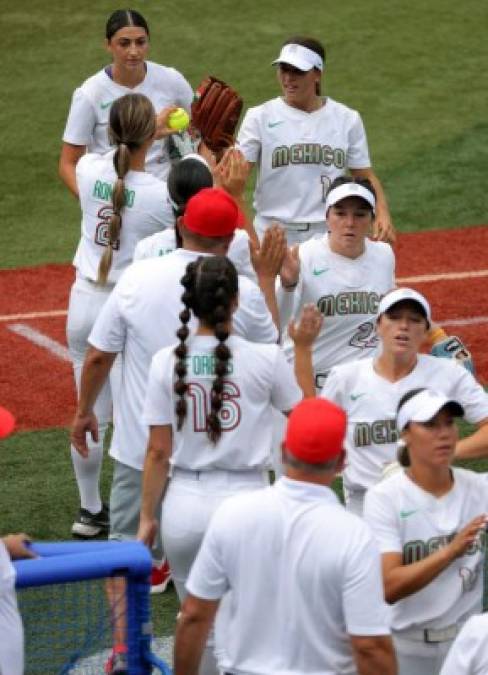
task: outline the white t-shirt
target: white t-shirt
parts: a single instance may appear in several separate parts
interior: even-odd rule
[[[216,446],[209,441],[206,431],[206,421],[210,408],[210,393],[214,377],[214,350],[218,342],[215,337],[198,335],[189,340],[187,361],[188,373],[185,380],[189,388],[186,397],[188,409],[182,429],[177,432],[176,425],[174,383],[175,345],[162,349],[153,357],[149,378],[143,421],[148,425],[173,425],[173,447],[171,463],[180,468],[196,471],[203,471],[213,469],[234,470],[236,471],[269,468],[272,433],[271,406],[283,411],[291,410],[302,398],[302,393],[296,382],[292,368],[286,361],[279,345],[251,343],[237,336],[230,336],[226,343],[232,354],[224,387],[224,401],[220,415],[222,427],[222,435]]]
[[[440,675],[486,675],[488,672],[488,613],[473,616],[466,622],[451,648],[444,662]]]
[[[365,252],[354,260],[335,253],[330,249],[328,235],[320,239],[312,239],[299,246],[300,274],[298,285],[294,292],[285,291],[278,285],[277,296],[283,332],[292,317],[297,320],[305,303],[314,303],[324,316],[322,329],[314,343],[312,357],[317,386],[322,386],[327,373],[332,366],[371,356],[377,350],[376,320],[378,305],[382,297],[395,286],[395,257],[389,244],[365,240]],[[286,336],[284,342],[285,353],[290,360],[294,359],[293,342]]]
[[[401,553],[405,564],[417,562],[446,545],[454,535],[462,529],[474,518],[488,512],[488,492],[485,477],[468,470],[452,468],[454,483],[452,489],[445,495],[438,498],[419,487],[402,470],[370,489],[365,496],[364,518],[372,529],[382,553]],[[393,604],[392,628],[396,631],[412,629],[441,629],[466,620],[470,615],[481,612],[483,584],[484,539],[487,533],[483,532],[481,536],[464,555],[457,558],[430,583],[421,590]]]
[[[134,252],[134,260],[139,260],[166,255],[176,249],[176,239],[174,227],[174,216],[172,223],[173,227],[157,233],[140,241],[137,245]],[[250,259],[249,237],[246,231],[242,229],[237,229],[232,240],[228,251],[227,256],[234,264],[239,274],[247,277],[256,282],[256,275]]]
[[[15,588],[16,573],[8,552],[2,540],[0,540],[0,659],[0,674],[5,675],[22,675],[24,671],[23,636],[23,630],[22,623],[18,609]]]
[[[135,262],[125,271],[99,314],[89,338],[90,344],[102,351],[113,353],[122,352],[122,382],[114,412],[114,431],[110,452],[111,456],[129,466],[142,470],[147,444],[147,429],[141,420],[148,376],[152,356],[160,349],[175,343],[176,333],[181,324],[179,314],[183,308],[181,297],[184,290],[180,282],[188,264],[204,254],[179,249],[162,258],[155,258]],[[234,332],[254,342],[276,343],[278,334],[259,288],[245,277],[239,277],[239,305],[233,317]],[[189,326],[195,327],[194,319]]]
[[[185,108],[189,113],[193,94],[191,87],[184,77],[174,69],[146,61],[147,72],[144,80],[134,88],[129,88],[116,83],[109,76],[104,69],[86,80],[74,93],[66,126],[63,136],[63,141],[75,145],[86,146],[89,152],[106,153],[110,148],[107,134],[109,113],[112,102],[126,94],[133,93],[144,94],[152,103],[157,114],[167,106],[174,105]],[[159,178],[165,178],[169,170],[169,160],[167,144],[164,139],[154,142],[147,155],[145,169]]]
[[[420,354],[415,367],[407,376],[394,383],[389,382],[375,372],[373,358],[337,366],[332,369],[321,392],[321,396],[333,401],[346,410],[348,417],[348,427],[346,440],[347,464],[343,475],[346,487],[350,489],[365,489],[374,485],[380,480],[384,466],[396,459],[398,435],[396,428],[396,410],[401,397],[410,390],[423,387],[434,389],[457,401],[464,407],[466,420],[476,424],[488,417],[488,396],[472,375],[453,361]]]
[[[263,219],[272,219],[284,223],[321,222],[325,217],[325,195],[332,181],[352,168],[367,168],[371,166],[364,127],[359,113],[328,97],[320,109],[309,113],[290,106],[279,97],[247,110],[238,135],[238,144],[247,160],[257,164],[258,173],[254,197],[254,207],[257,214],[255,223],[262,224]]]
[[[108,228],[112,210],[112,192],[116,177],[113,161],[114,151],[102,155],[89,153],[81,157],[76,167],[76,176],[82,213],[81,238],[75,256],[73,264],[84,277],[93,281],[97,279],[100,260],[108,244]],[[113,258],[108,281],[115,284],[121,273],[131,262],[136,244],[140,240],[166,227],[171,227],[174,221],[172,211],[167,201],[167,188],[165,182],[159,180],[149,173],[130,170],[124,179],[126,194],[126,204],[121,212],[122,224],[118,247],[113,249]]]
[[[327,487],[282,478],[272,487],[227,499],[213,516],[187,582],[187,590],[196,597],[211,600],[221,599],[228,590],[229,595],[219,609],[216,622],[216,649],[221,670],[260,675],[333,674],[356,675],[349,635],[384,635],[389,633],[389,610],[384,602],[379,553],[368,527],[359,518],[346,512],[333,492]]]

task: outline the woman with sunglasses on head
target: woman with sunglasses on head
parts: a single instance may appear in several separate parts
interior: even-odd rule
[[[394,238],[394,231],[382,186],[371,167],[365,131],[360,115],[355,111],[329,97],[323,97],[321,83],[325,62],[325,49],[319,41],[311,37],[295,36],[286,40],[277,59],[273,63],[277,68],[277,75],[282,95],[247,111],[238,134],[238,143],[251,168],[256,165],[257,175],[254,195],[255,227],[260,238],[272,221],[279,221],[286,229],[289,244],[303,242],[325,231],[324,204],[327,191],[334,179],[349,172],[356,178],[368,178],[377,193],[377,207],[373,229],[375,237],[388,241]]]
[[[167,125],[168,115],[179,106],[189,111],[193,95],[190,85],[178,71],[146,60],[149,46],[149,27],[144,17],[136,10],[115,10],[107,20],[105,45],[112,58],[112,63],[84,82],[74,93],[66,126],[63,136],[63,144],[59,164],[59,173],[63,181],[74,195],[78,196],[74,167],[85,152],[105,153],[110,149],[107,133],[108,116],[113,101],[128,93],[140,93],[148,97],[156,110],[156,127],[154,140],[149,149],[145,169],[159,178],[164,178],[169,170],[169,155],[165,139],[174,132]]]
[[[386,600],[392,605],[392,632],[399,663],[399,675],[438,675],[450,646],[462,626],[469,617],[480,612],[482,607],[484,554],[488,519],[488,490],[485,476],[464,469],[451,467],[458,440],[458,430],[454,419],[463,416],[465,410],[458,402],[430,389],[420,388],[407,392],[399,401],[395,424],[401,439],[398,455],[402,469],[367,491],[364,515],[380,546]]]
[[[465,411],[465,419],[478,427],[473,434],[457,442],[456,456],[462,458],[488,455],[488,395],[469,372],[453,361],[420,353],[431,324],[431,309],[425,297],[413,289],[401,288],[384,295],[379,305],[376,323],[376,331],[380,339],[379,352],[376,356],[332,368],[320,395],[333,401],[345,409],[348,415],[348,431],[346,439],[347,458],[343,478],[346,508],[362,515],[365,491],[379,481],[385,468],[395,460],[398,435],[395,423],[395,412],[400,398],[409,390],[420,387],[432,387],[460,403]]]

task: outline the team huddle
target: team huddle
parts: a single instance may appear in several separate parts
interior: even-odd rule
[[[488,396],[475,378],[469,350],[437,327],[427,298],[415,290],[395,287],[394,230],[383,188],[371,165],[365,130],[359,113],[321,93],[326,51],[318,40],[297,36],[285,41],[275,62],[281,95],[245,112],[234,146],[216,155],[201,142],[169,127],[169,116],[179,107],[191,113],[192,88],[179,72],[146,60],[150,30],[139,12],[118,9],[106,23],[106,44],[113,61],[74,92],[63,140],[59,175],[81,204],[81,237],[74,259],[76,275],[68,303],[67,336],[79,400],[71,434],[71,453],[81,506],[72,528],[73,536],[89,538],[108,533],[113,540],[139,539],[152,549],[154,590],[164,590],[171,576],[181,605],[175,636],[174,671],[177,675],[359,674],[442,675],[488,673],[487,618],[481,614],[488,515],[488,484],[484,475],[452,466],[453,460],[488,456]],[[124,617],[114,626],[113,649],[105,671],[112,675],[128,673]],[[99,485],[104,443],[112,423],[109,453],[115,464],[109,505],[102,502]],[[456,420],[461,417],[476,426],[473,433],[459,440]],[[255,179],[252,218],[244,200],[246,185]],[[341,472],[345,505],[341,504],[330,486]],[[125,589],[116,583],[107,592],[112,601]],[[11,675],[23,672],[6,660]]]

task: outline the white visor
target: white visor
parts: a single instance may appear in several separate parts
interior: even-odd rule
[[[191,159],[199,161],[205,165],[206,167],[210,169],[210,167],[206,159],[201,155],[197,153],[189,153],[181,158],[181,162],[186,160]]]
[[[397,415],[396,425],[399,433],[403,431],[409,422],[425,423],[434,418],[441,409],[448,406],[451,413],[456,417],[462,417],[464,414],[464,409],[457,401],[447,398],[444,394],[428,390],[422,390],[406,402],[400,409]]]
[[[405,301],[411,301],[417,304],[421,307],[430,327],[431,321],[431,311],[430,306],[425,297],[415,290],[408,288],[400,288],[386,294],[379,303],[377,315],[378,318],[389,310],[396,304]]]
[[[375,213],[375,198],[371,191],[365,187],[356,183],[351,182],[349,183],[344,183],[331,190],[326,196],[325,211],[327,213],[330,207],[342,200],[349,197],[357,197],[367,202]]]
[[[304,72],[309,72],[312,68],[316,68],[321,71],[322,71],[324,67],[323,61],[319,54],[308,48],[294,43],[285,45],[282,49],[278,58],[272,62],[272,65],[278,65],[282,63],[288,64]]]

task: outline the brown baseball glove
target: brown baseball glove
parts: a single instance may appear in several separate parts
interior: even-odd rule
[[[243,105],[243,101],[238,92],[224,82],[210,75],[203,80],[197,89],[191,107],[191,132],[193,137],[199,136],[212,152],[219,156],[225,148],[233,145],[235,132]]]

